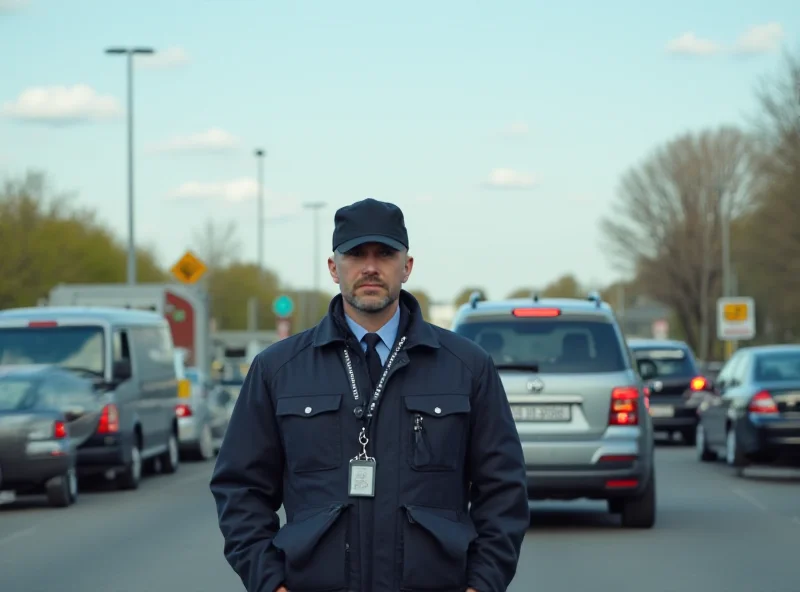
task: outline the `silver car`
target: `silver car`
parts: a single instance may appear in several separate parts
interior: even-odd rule
[[[655,373],[653,362],[644,359],[637,368],[610,306],[594,293],[586,299],[541,299],[534,295],[529,299],[482,301],[476,292],[454,317],[453,331],[474,341],[491,354],[501,376],[522,443],[527,470],[529,499],[573,500],[583,498],[608,501],[610,513],[620,514],[623,527],[650,528],[655,524],[656,506],[653,428],[643,382]]]

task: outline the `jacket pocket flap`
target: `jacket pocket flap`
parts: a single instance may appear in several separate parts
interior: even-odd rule
[[[283,551],[289,563],[296,566],[305,565],[311,558],[318,543],[334,524],[348,506],[347,504],[337,504],[331,506],[306,510],[297,514],[294,520],[284,525],[272,539],[272,544],[277,548]]]
[[[423,413],[434,416],[441,417],[447,416],[453,414],[468,413],[471,408],[469,395],[463,394],[438,394],[436,395],[410,395],[405,397],[405,402],[406,408],[410,411]]]
[[[282,397],[277,400],[276,413],[277,416],[293,416],[312,417],[318,414],[327,412],[336,411],[340,408],[342,396],[341,394],[327,394],[323,395],[295,396]]]
[[[478,536],[473,524],[470,520],[460,520],[458,514],[452,510],[415,506],[404,506],[410,522],[416,524],[425,530],[433,537],[448,556],[456,560],[463,558],[471,543]]]

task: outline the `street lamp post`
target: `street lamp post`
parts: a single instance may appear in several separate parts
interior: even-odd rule
[[[127,59],[127,111],[128,191],[128,242],[127,265],[127,284],[132,285],[136,284],[136,258],[134,228],[134,180],[133,127],[133,55],[147,55],[155,53],[154,49],[143,47],[126,48],[122,47],[114,47],[104,50],[107,55],[125,55]]]
[[[264,158],[266,154],[265,150],[258,148],[254,152],[257,159],[258,175],[257,217],[257,255],[258,277],[258,286],[263,289],[264,277],[264,193]],[[255,327],[258,331],[258,307],[255,308]]]
[[[317,258],[319,255],[319,210],[328,205],[324,202],[319,201],[315,202],[309,202],[304,204],[304,208],[311,210],[313,215],[312,259],[313,285],[313,297],[309,299],[311,303],[306,307],[307,313],[310,317],[310,307],[316,303],[316,298],[320,290],[320,276],[321,268]]]

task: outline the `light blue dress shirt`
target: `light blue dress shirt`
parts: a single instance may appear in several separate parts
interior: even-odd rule
[[[381,339],[376,346],[376,350],[381,360],[382,365],[385,365],[398,333],[400,318],[400,309],[399,306],[391,319],[382,327],[376,332]],[[346,322],[363,349],[366,353],[367,345],[363,338],[369,332],[359,325],[345,313]]]

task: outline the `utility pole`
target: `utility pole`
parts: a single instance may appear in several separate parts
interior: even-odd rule
[[[257,284],[259,288],[263,288],[264,280],[264,204],[264,158],[266,153],[263,149],[259,148],[254,151],[257,161],[258,185],[257,208],[257,254],[258,280]],[[254,308],[254,322],[255,330],[258,331],[259,327],[259,314],[258,297],[256,297],[256,305]]]
[[[127,174],[128,195],[127,199],[128,219],[127,284],[136,285],[136,256],[134,226],[134,146],[133,88],[134,84],[133,69],[133,59],[135,55],[149,55],[155,53],[154,49],[147,47],[134,47],[130,48],[120,47],[112,47],[105,50],[107,55],[126,55],[127,77]]]
[[[318,201],[305,203],[304,208],[311,210],[313,215],[312,260],[312,265],[313,291],[305,308],[309,327],[314,321],[311,315],[316,313],[317,297],[321,288],[320,282],[321,264],[318,260],[320,248],[319,245],[319,210],[328,205],[324,202]]]
[[[708,202],[707,189],[703,188],[701,193],[702,245],[702,269],[700,297],[701,309],[701,325],[700,348],[701,356],[704,362],[708,363],[710,329],[709,331],[709,312],[708,308],[709,290],[709,277],[711,264],[710,247],[710,239],[708,213]]]
[[[731,214],[730,207],[726,207],[724,199],[724,189],[721,183],[718,188],[718,192],[721,232],[721,245],[722,267],[723,274],[722,283],[722,297],[728,297],[733,296],[732,289],[731,259],[730,238]],[[724,343],[724,360],[727,361],[731,356],[735,349],[736,343],[727,339]]]

